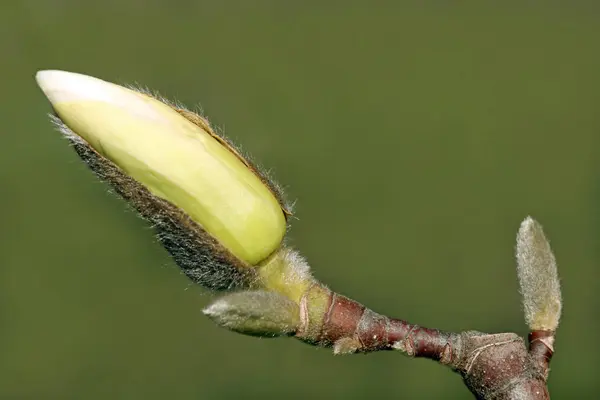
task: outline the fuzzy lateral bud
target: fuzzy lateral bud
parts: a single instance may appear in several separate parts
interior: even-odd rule
[[[214,321],[217,325],[242,334],[264,337],[274,337],[294,334],[300,324],[300,311],[298,305],[283,295],[274,292],[260,291],[242,291],[223,296],[204,309],[203,313]]]
[[[559,323],[562,306],[562,300],[556,262],[553,252],[540,224],[528,216],[522,223],[518,232],[516,249],[517,271],[520,289],[522,296],[526,322],[532,331],[555,331]]]
[[[99,155],[116,165],[121,171],[147,189],[153,196],[166,201],[180,210],[243,264],[256,265],[268,257],[279,248],[287,228],[284,209],[271,189],[239,155],[200,126],[184,116],[173,107],[148,95],[88,76],[62,71],[40,71],[35,78],[50,101],[56,113],[65,126]]]

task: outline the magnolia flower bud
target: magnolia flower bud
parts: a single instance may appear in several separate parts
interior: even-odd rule
[[[148,95],[88,76],[62,71],[48,70],[38,72],[36,76],[38,84],[50,101],[68,136],[73,133],[78,137],[70,139],[81,147],[76,149],[92,169],[107,180],[147,218],[152,220],[152,214],[174,214],[174,210],[165,210],[167,205],[180,212],[178,225],[196,224],[213,239],[216,247],[221,246],[239,261],[238,265],[256,265],[278,250],[286,231],[285,207],[272,185],[246,160],[224,140],[216,135],[202,118],[188,111],[178,109]],[[139,210],[147,206],[140,197],[150,197],[154,198],[152,210]],[[170,223],[168,216],[154,223]],[[119,176],[112,179],[106,175]],[[136,182],[124,184],[128,180]],[[179,247],[186,245],[178,242]]]

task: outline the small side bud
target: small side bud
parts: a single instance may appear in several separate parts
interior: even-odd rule
[[[343,355],[356,353],[362,346],[361,342],[356,338],[344,337],[339,339],[334,343],[333,347],[333,351],[334,355]]]
[[[522,296],[526,322],[532,331],[544,330],[555,331],[559,322],[562,306],[562,301],[555,257],[539,223],[528,216],[522,223],[517,236],[516,253],[518,279]]]
[[[242,334],[264,337],[274,337],[294,334],[297,330],[300,323],[300,313],[298,305],[281,294],[263,291],[244,291],[230,294],[220,298],[204,309],[203,313],[220,326]]]

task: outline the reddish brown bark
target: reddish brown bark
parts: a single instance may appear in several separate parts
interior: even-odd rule
[[[552,358],[554,351],[554,338],[555,332],[551,331],[533,331],[528,335],[529,345],[529,353],[534,364],[538,368],[540,373],[547,379],[549,371],[549,364]]]
[[[471,331],[455,333],[421,327],[402,320],[390,318],[376,313],[353,300],[321,287],[323,296],[327,296],[325,310],[320,321],[311,321],[318,329],[301,327],[295,336],[310,343],[333,348],[336,353],[365,353],[384,350],[400,350],[413,357],[425,357],[439,362],[450,367],[462,376],[467,386],[478,399],[504,399],[541,400],[550,399],[546,384],[549,362],[552,356],[553,332],[541,331],[531,332],[529,339],[530,347],[528,351],[523,339],[515,333],[490,334]],[[302,320],[308,323],[309,317],[303,316]],[[304,310],[310,309],[309,304]]]
[[[451,358],[451,346],[450,339],[459,335],[446,333],[438,330],[425,328],[397,319],[392,319],[374,312],[357,302],[327,289],[328,297],[327,310],[323,317],[318,331],[309,337],[306,329],[301,328],[296,336],[302,339],[318,345],[340,347],[338,352],[347,353],[361,352],[365,353],[376,351],[398,349],[404,351],[410,356],[431,358],[438,361],[443,359],[447,363]]]

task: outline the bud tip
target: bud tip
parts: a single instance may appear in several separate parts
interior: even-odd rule
[[[110,94],[106,89],[112,85],[100,79],[81,74],[58,70],[41,70],[36,73],[35,79],[38,85],[52,104],[63,102],[81,100],[92,100],[105,101],[110,100],[106,97]]]
[[[523,301],[526,322],[532,330],[546,330],[553,331],[557,328],[561,314],[562,304],[560,285],[555,258],[549,243],[540,224],[531,217],[527,217],[521,224],[517,237],[516,254],[518,279]]]

